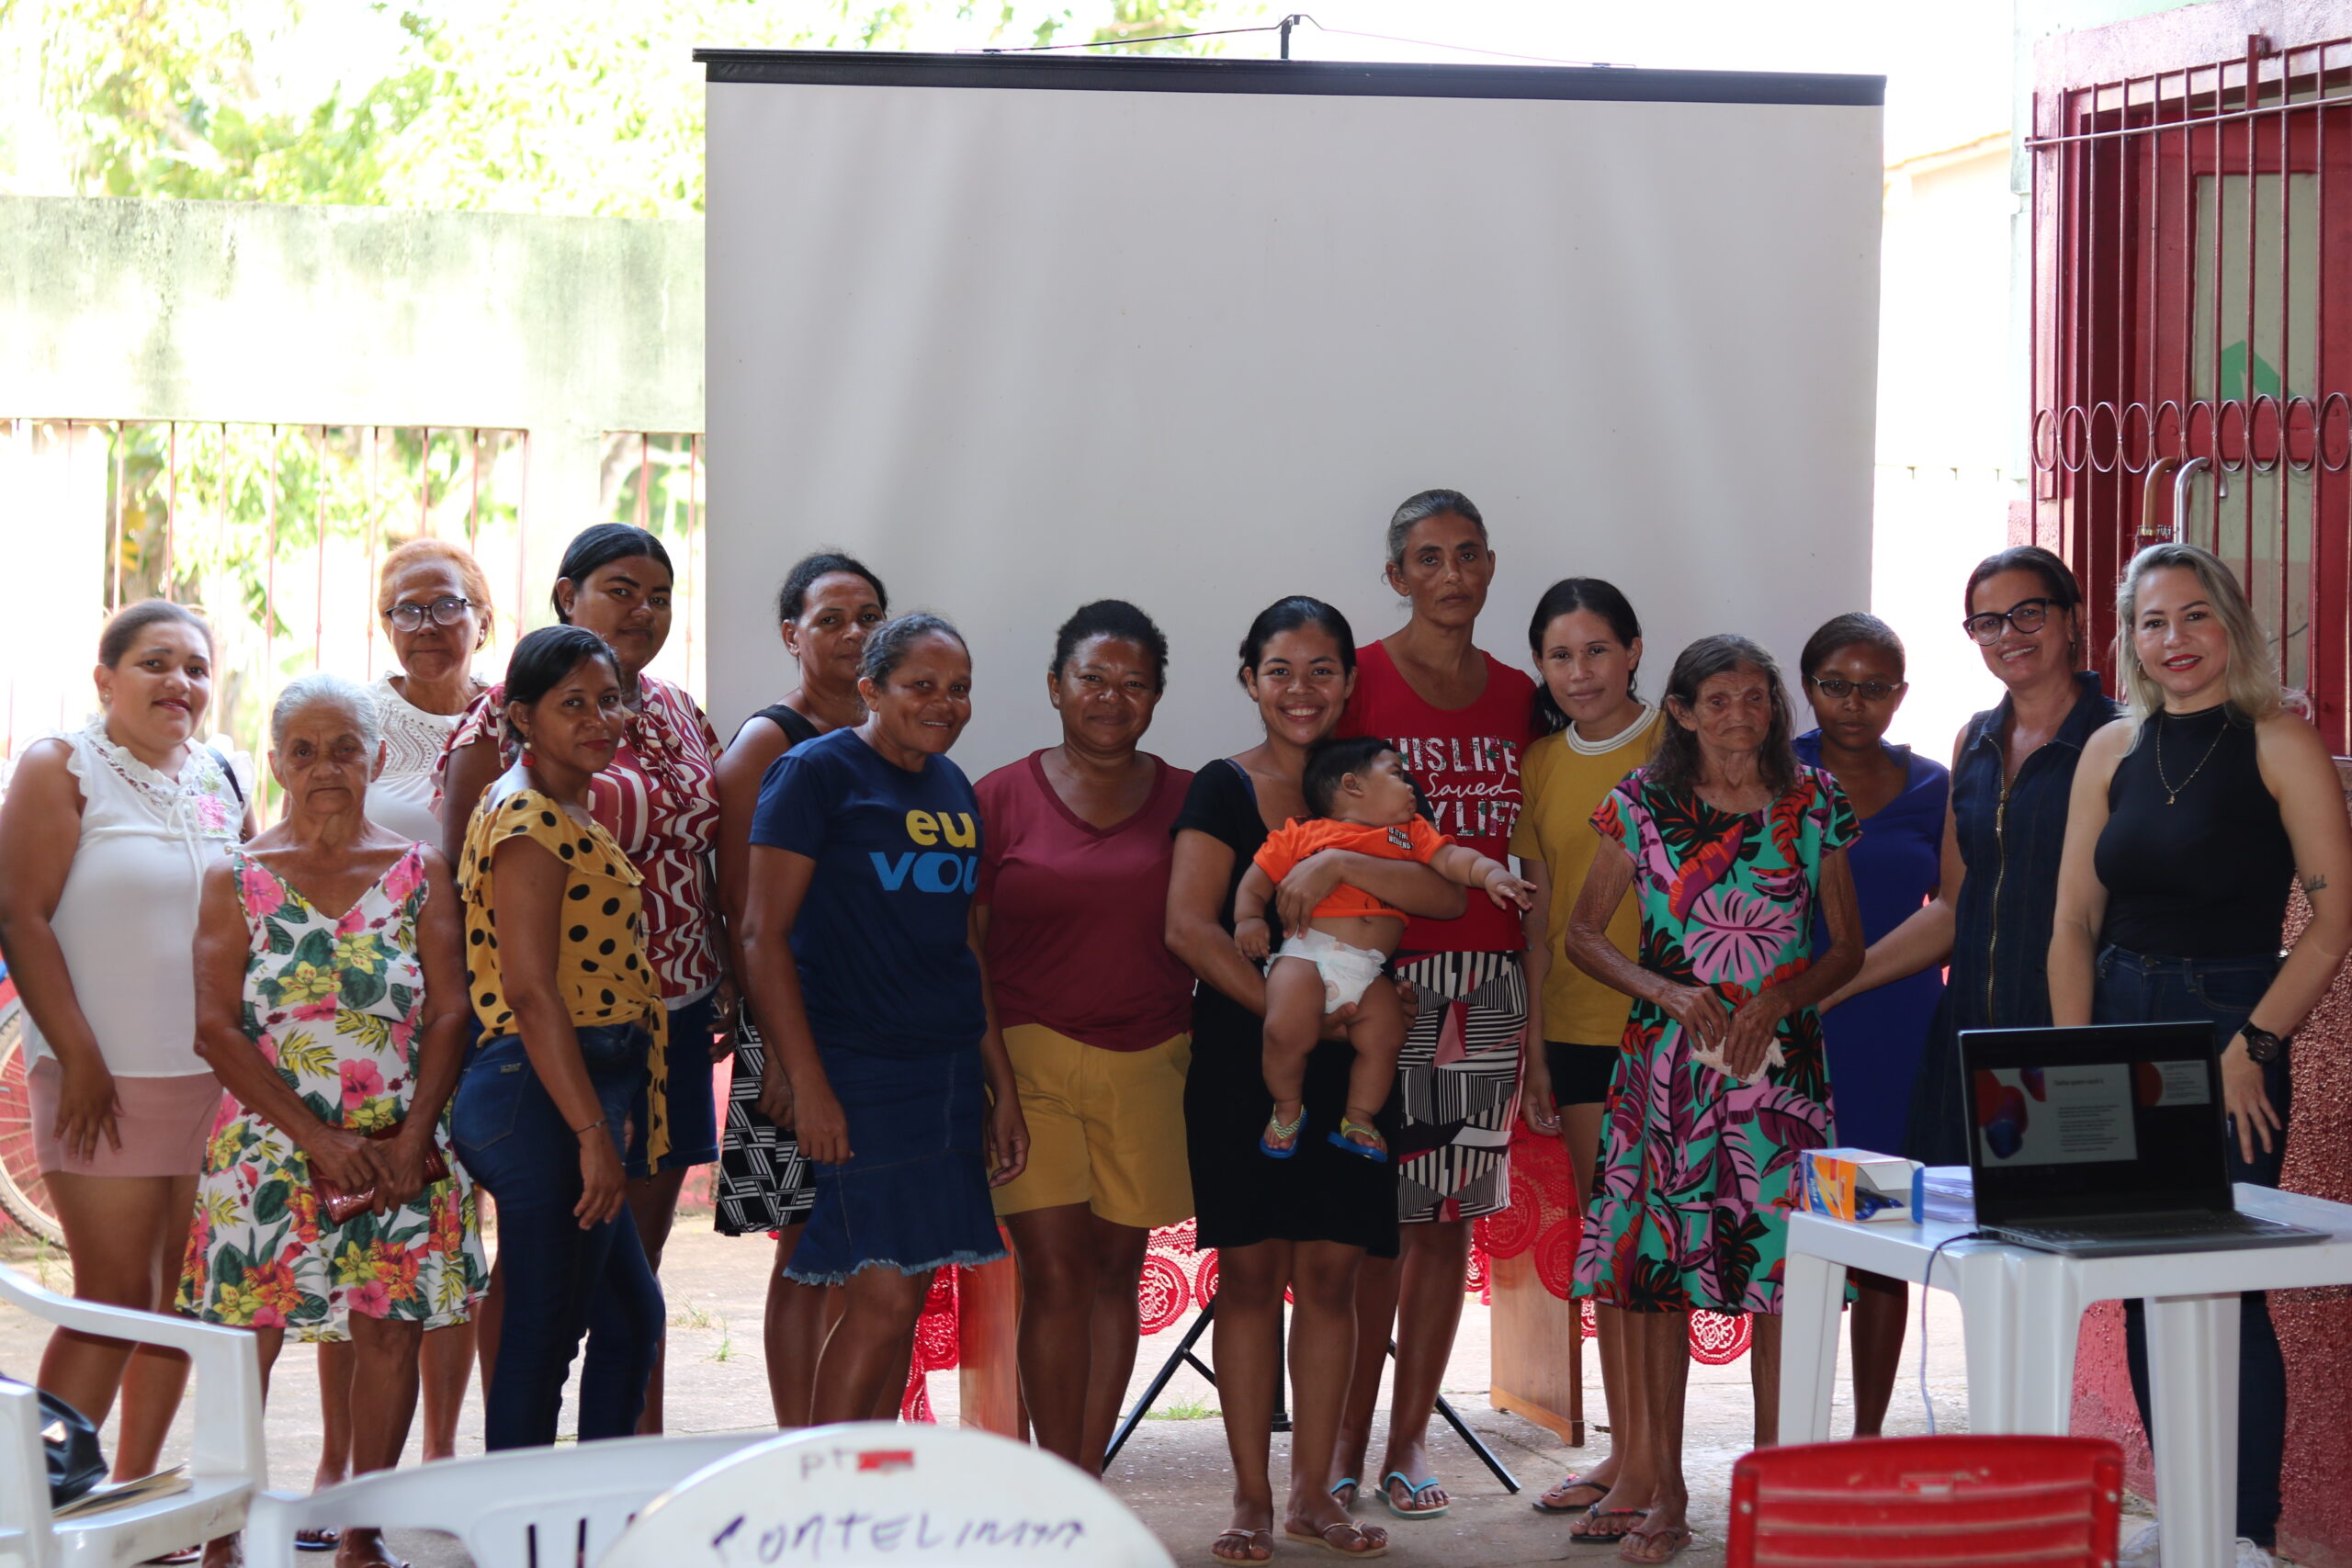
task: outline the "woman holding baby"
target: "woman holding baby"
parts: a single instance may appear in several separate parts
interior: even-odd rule
[[[1860,912],[1844,848],[1856,835],[1854,813],[1835,780],[1795,758],[1788,699],[1772,657],[1746,638],[1717,635],[1690,645],[1676,661],[1664,695],[1668,723],[1651,762],[1610,791],[1592,818],[1602,843],[1569,920],[1565,952],[1578,967],[1633,998],[1577,1269],[1577,1291],[1623,1312],[1627,1368],[1639,1377],[1657,1489],[1642,1523],[1621,1540],[1619,1556],[1638,1564],[1669,1562],[1690,1540],[1681,1453],[1689,1312],[1752,1314],[1756,1447],[1777,1440],[1780,1271],[1801,1153],[1829,1143],[1831,1099],[1816,1004],[1856,973],[1862,951]],[[1609,919],[1630,887],[1642,917],[1638,962],[1608,940]],[[1827,949],[1813,955],[1815,903],[1831,936]]]
[[[1271,834],[1309,812],[1302,781],[1309,753],[1336,729],[1356,682],[1357,650],[1347,619],[1327,603],[1295,596],[1261,612],[1241,645],[1239,678],[1263,729],[1249,749],[1207,761],[1194,775],[1177,819],[1167,908],[1166,943],[1199,977],[1192,1010],[1193,1059],[1185,1088],[1185,1132],[1201,1247],[1220,1251],[1213,1345],[1223,1417],[1235,1476],[1232,1523],[1211,1546],[1219,1562],[1267,1562],[1277,1529],[1348,1556],[1378,1555],[1387,1545],[1384,1530],[1354,1525],[1328,1486],[1355,1348],[1357,1272],[1366,1258],[1396,1255],[1396,1165],[1346,1151],[1328,1140],[1344,1112],[1354,1055],[1345,1034],[1352,1010],[1329,1016],[1303,1076],[1306,1128],[1292,1158],[1267,1158],[1260,1145],[1274,1105],[1261,1069],[1267,978],[1234,942],[1234,895]],[[1461,912],[1464,894],[1420,863],[1327,850],[1284,878],[1267,911],[1280,946],[1283,908],[1313,865],[1410,915],[1443,917]],[[1287,1495],[1278,1513],[1270,1475],[1270,1430],[1284,1355],[1282,1329],[1285,1288],[1295,1296],[1289,1344],[1294,1419]],[[1374,1128],[1392,1145],[1402,1126],[1385,1109]],[[1323,885],[1306,900],[1309,909],[1331,891]]]

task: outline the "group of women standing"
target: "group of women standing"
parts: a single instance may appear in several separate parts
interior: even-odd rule
[[[1469,499],[1432,490],[1397,509],[1385,547],[1406,626],[1361,649],[1341,613],[1312,597],[1279,599],[1248,626],[1237,671],[1260,733],[1190,773],[1141,749],[1166,682],[1167,640],[1132,604],[1084,604],[1057,632],[1044,674],[1062,739],[971,784],[948,756],[973,714],[970,653],[946,620],[889,614],[876,572],[838,553],[796,565],[776,606],[800,683],[721,745],[692,699],[645,672],[669,629],[670,565],[650,535],[600,526],[572,541],[552,598],[560,624],[523,637],[499,685],[471,677],[489,594],[462,551],[419,544],[388,561],[381,610],[406,673],[371,694],[325,676],[290,684],[272,716],[284,819],[240,846],[240,789],[195,739],[210,678],[202,624],[165,604],[125,611],[100,647],[100,718],[28,752],[0,820],[0,933],[35,1019],[43,1153],[85,1294],[253,1325],[353,1342],[342,1371],[361,1470],[396,1458],[422,1381],[429,1430],[462,1393],[464,1359],[432,1348],[480,1307],[491,1448],[548,1442],[582,1340],[581,1437],[659,1428],[660,1256],[684,1168],[718,1159],[720,1229],[778,1238],[763,1342],[780,1426],[890,1415],[933,1271],[999,1257],[1001,1223],[1022,1274],[1019,1370],[1037,1442],[1098,1469],[1137,1351],[1137,1282],[1150,1230],[1192,1216],[1220,1263],[1214,1346],[1236,1490],[1219,1561],[1265,1562],[1277,1529],[1350,1557],[1380,1555],[1387,1534],[1351,1513],[1367,1494],[1407,1522],[1447,1512],[1426,1431],[1458,1320],[1471,1222],[1507,1204],[1513,1122],[1564,1140],[1587,1212],[1577,1288],[1597,1301],[1613,1453],[1536,1504],[1634,1562],[1667,1562],[1690,1540],[1680,1438],[1690,1310],[1754,1314],[1758,1444],[1772,1442],[1784,1219],[1803,1151],[1836,1141],[1958,1159],[1957,1029],[2098,1018],[2213,1016],[2246,1177],[2275,1181],[2288,1107],[2283,1048],[2352,942],[2352,834],[2317,736],[2286,711],[2244,594],[2217,560],[2181,546],[2143,553],[2122,585],[2132,721],[2081,667],[2080,590],[2054,556],[2010,549],[1971,577],[1964,626],[2010,694],[1963,729],[1947,769],[1883,739],[1906,690],[1902,643],[1867,614],[1833,618],[1800,658],[1805,735],[1771,654],[1737,636],[1692,643],[1645,702],[1639,616],[1610,582],[1570,577],[1543,594],[1529,630],[1534,682],[1474,640],[1498,558]],[[1307,1134],[1286,1161],[1254,1157],[1270,1107],[1260,1063],[1265,979],[1232,943],[1233,891],[1269,832],[1306,811],[1301,773],[1318,743],[1354,734],[1395,745],[1442,833],[1522,865],[1538,896],[1517,919],[1412,863],[1325,851],[1283,879],[1270,913],[1293,928],[1343,882],[1412,917],[1391,967],[1413,1016],[1374,1164]],[[1883,1423],[1903,1337],[1905,1286],[1862,1276],[1854,1314],[1858,1430]],[[197,940],[186,985],[104,986],[130,889]],[[41,1382],[95,1414],[125,1380],[121,1352],[61,1334]],[[1306,1066],[1306,1118],[1326,1132],[1343,1113],[1351,1051],[1337,1016]],[[2276,1337],[2248,1298],[2246,1421],[2284,1428]],[[2249,1436],[2244,1532],[2262,1541],[2276,1513],[2277,1436]],[[129,1385],[151,1460],[174,1372],[135,1365]],[[1286,1354],[1293,1393],[1290,1472],[1277,1506],[1269,1441]],[[2282,969],[2275,956],[2289,877],[2300,871],[2316,914]],[[501,1269],[483,1275],[469,1175],[498,1203]],[[1375,1472],[1371,1416],[1393,1332],[1396,1392]],[[737,1060],[723,1138],[712,1114],[711,1063]],[[372,1563],[381,1545],[352,1530],[344,1559]]]

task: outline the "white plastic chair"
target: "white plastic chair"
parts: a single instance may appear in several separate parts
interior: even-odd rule
[[[0,1384],[0,1568],[45,1568],[50,1557],[51,1533],[46,1472],[41,1438],[38,1391],[32,1387]]]
[[[691,1476],[647,1508],[594,1568],[672,1568],[687,1562],[733,1568],[797,1563],[852,1564],[956,1563],[959,1568],[1055,1562],[1094,1568],[1173,1568],[1173,1560],[1136,1517],[1094,1478],[1045,1451],[987,1432],[918,1424],[855,1423],[781,1435]]]
[[[186,1351],[192,1358],[195,1381],[193,1443],[187,1463],[189,1489],[62,1522],[50,1517],[45,1469],[40,1460],[37,1416],[16,1416],[0,1444],[13,1448],[17,1422],[33,1422],[32,1495],[19,1515],[15,1494],[27,1485],[13,1457],[0,1462],[0,1496],[10,1504],[0,1530],[0,1551],[7,1550],[6,1529],[15,1529],[29,1568],[119,1568],[239,1529],[267,1473],[257,1343],[247,1330],[64,1298],[0,1266],[0,1299],[53,1325],[99,1336]]]
[[[627,1527],[635,1513],[678,1482],[773,1434],[753,1430],[698,1436],[619,1438],[551,1448],[512,1450],[370,1473],[306,1496],[266,1493],[255,1499],[248,1516],[243,1548],[247,1568],[294,1568],[294,1533],[304,1529],[410,1529],[443,1531],[459,1538],[478,1568],[589,1568]]]

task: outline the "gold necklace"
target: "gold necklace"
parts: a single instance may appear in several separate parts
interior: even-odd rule
[[[2168,726],[2169,714],[2159,715],[2155,750],[2155,764],[2161,784],[2167,793],[2166,807],[2176,804],[2177,794],[2188,786],[2211,759],[2228,727],[2226,716],[2202,758],[2178,786],[2172,785],[2165,773],[2162,759],[2162,740],[2165,730]]]

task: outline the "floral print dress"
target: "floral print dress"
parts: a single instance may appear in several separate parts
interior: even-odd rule
[[[463,1321],[488,1282],[473,1195],[454,1178],[428,1188],[410,1203],[381,1216],[362,1212],[338,1226],[324,1222],[306,1159],[283,1131],[227,1096],[209,1148],[178,1306],[218,1324],[290,1329],[300,1340],[343,1339],[346,1314],[439,1325]],[[312,1112],[328,1123],[368,1133],[401,1122],[414,1094],[424,984],[414,937],[427,889],[421,845],[413,845],[340,919],[317,910],[262,862],[237,851],[232,856],[250,939],[242,1028]]]
[[[1695,1060],[1679,1022],[1652,1001],[1633,1002],[1607,1109],[1601,1162],[1577,1258],[1576,1292],[1631,1311],[1778,1313],[1788,1212],[1796,1203],[1798,1157],[1831,1142],[1831,1105],[1820,1019],[1809,1007],[1780,1022],[1775,1034],[1786,1060],[1750,1087]],[[1644,768],[1605,795],[1592,820],[1595,830],[1633,858],[1643,967],[1683,986],[1712,987],[1730,1009],[1809,968],[1821,860],[1857,837],[1853,810],[1830,775],[1801,765],[1794,785],[1763,812],[1736,815],[1653,786]]]

